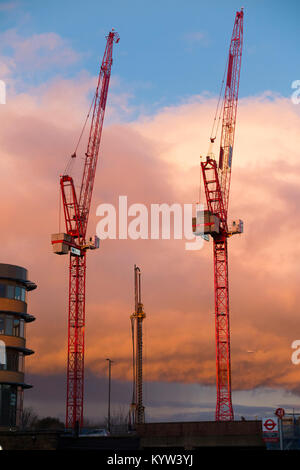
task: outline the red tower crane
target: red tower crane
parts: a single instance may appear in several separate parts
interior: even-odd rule
[[[66,419],[66,428],[74,428],[83,424],[83,418],[84,372],[84,343],[85,309],[86,263],[86,255],[87,249],[94,249],[99,247],[99,239],[95,236],[87,241],[86,234],[96,169],[100,144],[112,64],[113,43],[119,41],[119,34],[113,30],[108,34],[105,52],[99,74],[97,86],[92,105],[93,111],[87,149],[85,156],[81,186],[78,200],[72,177],[64,173],[60,178],[60,184],[66,228],[66,232],[52,235],[53,251],[57,254],[65,254],[70,253],[69,282],[68,342],[67,379]],[[77,157],[75,152],[71,158]]]
[[[222,110],[222,126],[218,164],[211,150],[216,137],[212,133],[210,148],[206,161],[201,163],[201,167],[206,197],[207,209],[204,213],[204,234],[210,234],[213,239],[214,267],[215,317],[216,354],[216,383],[217,395],[215,421],[234,420],[231,393],[231,369],[230,346],[229,297],[228,274],[228,256],[227,239],[232,235],[243,232],[243,222],[239,220],[234,220],[229,228],[227,220],[232,161],[239,87],[243,37],[243,10],[236,12],[233,31],[231,39],[227,68],[225,92]],[[198,212],[197,217],[201,216]]]
[[[135,424],[140,424],[144,423],[145,417],[145,409],[143,405],[143,321],[146,316],[141,298],[141,269],[135,265],[134,270],[135,303],[135,311],[131,316],[133,355],[133,392],[129,415],[129,424],[134,427]]]

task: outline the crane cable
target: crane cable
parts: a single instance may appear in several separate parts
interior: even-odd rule
[[[213,123],[210,136],[210,142],[209,146],[208,155],[212,153],[212,150],[214,142],[218,133],[220,123],[222,114],[221,111],[223,107],[225,97],[223,97],[222,104],[221,106],[220,106],[225,80],[226,73],[228,65],[228,61],[229,59],[227,58],[226,64],[224,72],[219,95],[216,109],[213,121]],[[198,197],[199,205],[201,202],[201,162],[202,156],[200,156],[199,167],[199,190]]]
[[[58,225],[58,233],[61,233],[61,211],[62,213],[61,209],[62,205],[61,195],[60,186],[58,189],[58,199],[59,209],[58,214],[59,212]]]
[[[83,126],[77,143],[75,150],[71,156],[68,162],[64,172],[63,174],[66,175],[70,173],[73,165],[72,166],[73,162],[77,155],[76,154],[77,151],[79,146],[84,132],[94,103],[96,95],[96,93],[94,93],[93,99],[92,101],[87,115]]]
[[[228,58],[225,66],[224,74],[223,74],[223,79],[222,78],[221,89],[220,89],[219,98],[218,97],[217,108],[216,108],[215,116],[214,117],[211,134],[210,134],[210,142],[213,143],[216,137],[218,132],[220,121],[221,120],[221,110],[223,106],[224,97],[222,101],[222,106],[220,107],[221,97],[223,92],[225,77],[226,76],[227,67],[228,67]],[[219,118],[218,118],[218,121],[217,121],[217,116],[219,112]],[[216,126],[216,121],[217,121],[217,126]],[[216,129],[215,129],[215,126],[216,126]],[[215,132],[214,131],[215,130]]]
[[[201,165],[202,157],[200,154],[199,167],[199,195],[198,202],[200,205],[201,201],[201,175],[202,177],[201,172]]]

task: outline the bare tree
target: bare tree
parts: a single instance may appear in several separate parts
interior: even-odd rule
[[[128,416],[129,410],[127,406],[125,405],[121,405],[117,408],[114,408],[111,414],[110,421],[111,433],[114,434],[120,434],[127,433],[128,429]],[[106,426],[107,428],[108,421],[107,416],[105,419]]]
[[[85,417],[83,421],[83,427],[86,428],[106,428],[107,424],[107,419],[105,418],[99,418],[93,419],[87,418]]]
[[[27,430],[34,429],[39,419],[39,417],[32,407],[25,407],[23,410],[21,417],[20,428],[23,430]]]

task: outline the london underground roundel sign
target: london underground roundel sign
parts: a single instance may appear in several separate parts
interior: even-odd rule
[[[263,432],[274,432],[278,431],[278,423],[277,418],[272,418],[268,417],[270,418],[264,418],[262,422]]]

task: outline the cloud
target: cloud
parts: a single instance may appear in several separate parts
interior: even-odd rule
[[[210,41],[207,34],[203,32],[199,31],[195,31],[193,32],[189,32],[184,34],[183,38],[186,43],[189,47],[196,45],[208,46],[210,43]]]
[[[17,75],[32,73],[33,67],[35,72],[40,71],[50,70],[54,67],[64,68],[79,62],[80,56],[71,46],[68,41],[60,36],[56,33],[52,32],[37,34],[27,37],[20,36],[15,29],[10,29],[0,34],[0,51],[1,65],[1,77],[5,78]]]
[[[5,12],[13,10],[19,5],[19,2],[13,1],[9,2],[2,2],[0,5],[0,11]]]
[[[230,213],[245,220],[245,234],[229,239],[232,358],[232,382],[235,390],[247,390],[258,387],[277,387],[300,393],[297,367],[291,363],[291,343],[298,337],[298,289],[300,278],[297,262],[300,246],[297,228],[300,222],[298,181],[300,174],[297,152],[300,144],[299,130],[299,109],[285,98],[262,96],[244,99],[240,101],[233,165]],[[100,250],[88,254],[86,323],[86,366],[96,375],[105,376],[105,356],[115,359],[114,378],[125,381],[131,380],[131,355],[130,316],[133,310],[133,265],[138,263],[143,273],[143,300],[147,316],[144,325],[145,380],[215,385],[215,352],[212,249],[211,242],[197,253],[184,250],[184,241],[109,240],[102,242]],[[91,78],[83,75],[78,82],[57,80],[28,94],[17,95],[0,108],[1,130],[1,154],[0,165],[2,229],[1,234],[2,262],[23,265],[29,269],[30,278],[38,283],[38,290],[29,295],[29,312],[37,316],[36,322],[28,326],[28,346],[36,350],[36,354],[27,360],[28,370],[36,374],[64,373],[66,357],[68,276],[68,258],[55,256],[51,253],[50,234],[58,231],[59,198],[58,178],[72,152],[88,107]],[[120,103],[108,100],[108,110],[112,117],[104,129],[88,233],[95,233],[98,219],[94,213],[100,202],[116,203],[119,195],[128,195],[128,203],[195,202],[198,198],[199,154],[205,155],[216,100],[208,97],[196,97],[185,104],[160,110],[157,114],[128,123],[114,122],[113,115]],[[73,174],[78,185],[84,150],[82,144]],[[256,351],[251,356],[246,350]]]
[[[213,420],[215,413],[215,386],[204,386],[193,384],[154,382],[144,382],[144,403],[147,422]],[[271,416],[280,405],[287,412],[297,411],[298,396],[280,389],[276,390],[269,388],[261,388],[249,391],[233,392],[235,419],[240,419],[242,415],[247,419],[259,419],[264,416]],[[65,397],[66,389],[65,376],[61,374],[41,375],[27,374],[27,382],[35,385],[32,389],[26,392],[25,397],[26,406],[31,407],[41,416],[58,416],[63,422],[65,418]],[[107,393],[108,381],[106,364],[106,375],[102,377],[97,376],[88,370],[85,379],[85,395],[84,416],[94,423],[103,422],[107,412]],[[125,416],[128,412],[132,394],[132,386],[129,382],[117,380],[115,375],[114,363],[112,369],[111,398],[111,411],[112,417],[122,409]]]

